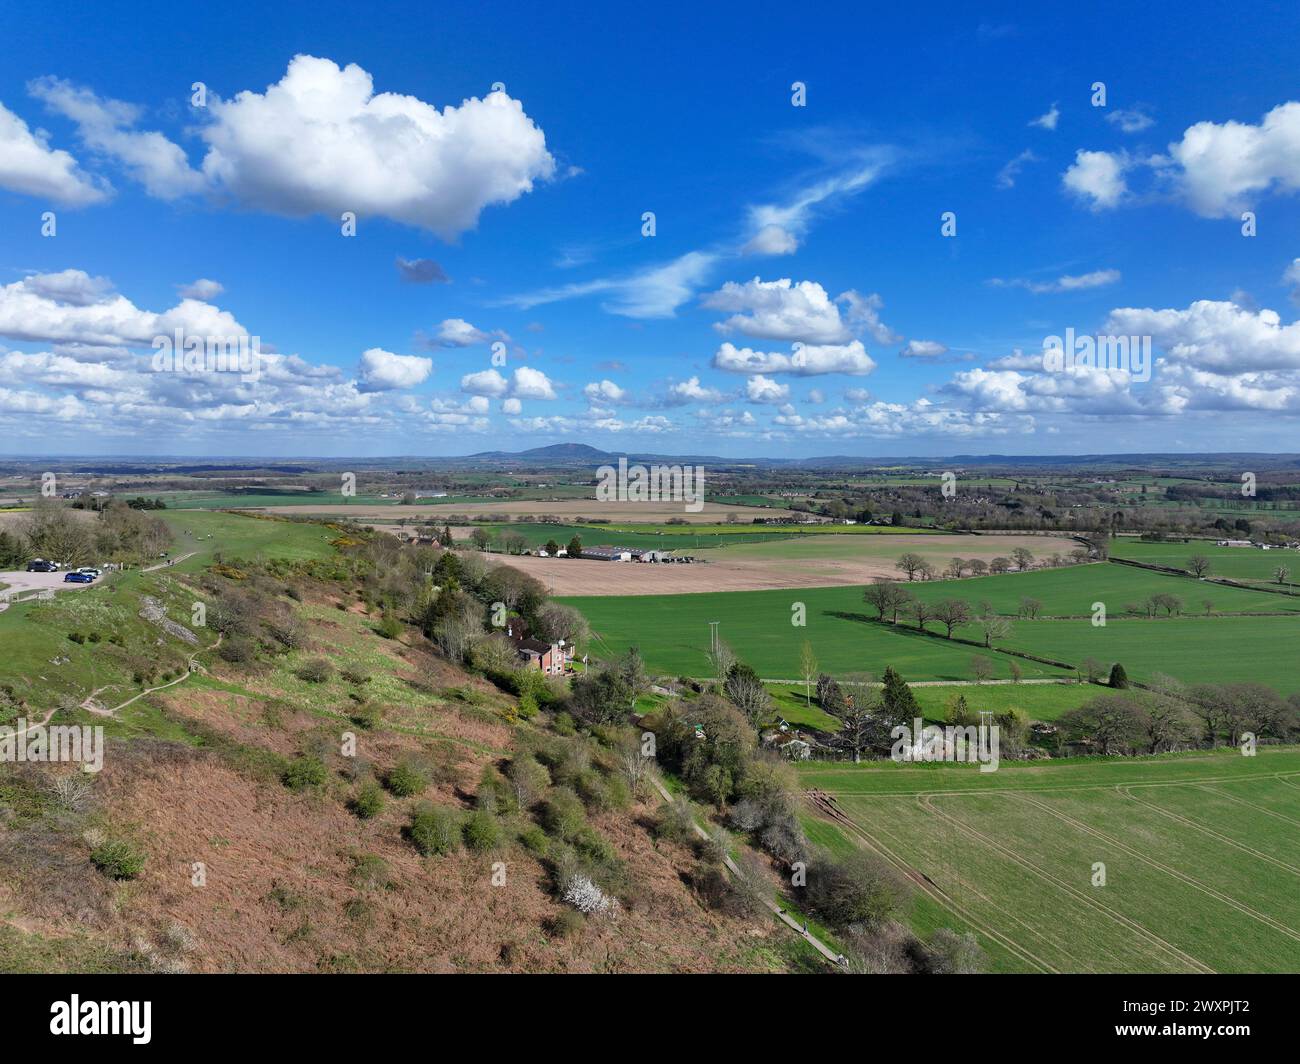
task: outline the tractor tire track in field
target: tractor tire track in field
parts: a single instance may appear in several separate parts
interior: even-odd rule
[[[841,810],[834,798],[823,791],[813,790],[804,793],[816,810],[839,826],[847,829],[862,842],[898,869],[924,893],[943,907],[953,912],[982,934],[1003,946],[1015,955],[1043,971],[1052,974],[1062,974],[1057,969],[1022,946],[994,929],[985,925],[923,873],[913,867],[870,834]]]
[[[1002,919],[1021,928],[1031,938],[1067,954],[1082,974],[1101,972],[1096,966],[1095,961],[1115,958],[1115,953],[1106,945],[1101,955],[1075,960],[1074,943],[1053,938],[1042,928],[1032,925],[977,888],[973,882],[949,866],[944,872],[952,881],[984,902]],[[875,830],[891,840],[902,843],[896,835],[876,825]],[[953,900],[952,905],[959,914],[966,915],[967,911]],[[1054,967],[1048,967],[1053,974],[1060,974],[1060,970]],[[1027,951],[1028,947],[1020,943],[1020,948]],[[1045,965],[1049,963],[1039,958],[1035,958]],[[973,921],[978,928],[982,925]],[[996,939],[1003,937],[995,934]]]
[[[935,884],[936,897],[960,916],[969,921],[975,929],[983,931],[1018,954],[1022,955],[1051,974],[1062,974],[1060,969],[1035,954],[1022,941],[1015,941],[984,923],[950,893]],[[1020,928],[1031,938],[1068,953],[1068,947],[1050,938],[1042,929],[1036,928],[1005,908],[976,887],[972,881],[962,876],[950,867],[944,872],[957,887],[968,892],[990,907],[1000,918]],[[865,838],[869,838],[886,853],[890,853],[879,840],[880,836],[899,844],[903,842],[897,835],[875,825],[875,835],[869,835],[861,828],[855,829]],[[923,873],[916,873],[932,883],[932,879]],[[897,858],[905,865],[905,859]]]
[[[866,791],[819,789],[821,793],[832,796],[859,797],[959,797],[983,794],[1017,795],[1031,793],[1051,793],[1071,791],[1100,790],[1110,790],[1122,787],[1156,787],[1227,783],[1241,781],[1281,779],[1278,773],[1257,773],[1253,774],[1197,778],[1193,777],[1167,781],[1143,781],[1119,784],[1115,783],[1051,785],[1039,787],[1011,788],[970,788],[961,790],[893,791],[872,790]]]
[[[1198,789],[1241,805],[1256,811],[1282,820],[1296,827],[1300,827],[1300,821],[1243,799],[1239,797],[1206,785],[1197,785]]]
[[[1021,795],[1021,800],[1043,810],[1058,819],[1113,846],[1132,857],[1251,917],[1300,943],[1300,932],[1258,911],[1172,867],[1155,860],[1132,848],[1105,833],[1037,801]],[[1142,801],[1120,789],[1120,793],[1161,813],[1168,813],[1158,807]],[[1195,828],[1199,826],[1175,814],[1168,814],[1171,819],[1182,821]]]
[[[926,810],[956,827],[960,831],[967,833],[1022,867],[1090,907],[1106,915],[1190,967],[1205,974],[1214,974],[1214,969],[1165,940],[1143,925],[1078,890],[1067,882],[1040,867],[994,839],[978,831],[935,806],[929,794],[920,798],[921,804]],[[1043,807],[1047,812],[1053,812],[1047,807]]]
[[[1300,876],[1300,869],[1265,853],[1213,830],[1191,819],[1140,798],[1128,792],[1124,786],[1115,788],[1120,795],[1149,808],[1166,817],[1246,853],[1251,856],[1275,865],[1296,876]]]

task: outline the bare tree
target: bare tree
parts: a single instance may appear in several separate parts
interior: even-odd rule
[[[1187,570],[1193,575],[1198,578],[1202,578],[1207,575],[1210,569],[1211,565],[1210,559],[1203,555],[1197,554],[1188,559],[1187,564]]]
[[[933,618],[945,626],[947,638],[951,639],[954,629],[959,626],[968,623],[971,619],[971,611],[969,605],[964,601],[950,598],[942,600],[934,606]]]
[[[900,556],[895,567],[906,574],[909,582],[913,581],[926,563],[921,556],[911,552],[907,552]]]
[[[810,641],[805,640],[801,649],[800,665],[801,675],[805,684],[806,704],[810,706],[811,698],[811,684],[818,671],[819,666]]]
[[[1012,551],[1012,557],[1018,570],[1025,571],[1032,567],[1034,562],[1034,555],[1027,548],[1019,547]]]
[[[900,584],[890,581],[883,581],[879,583],[868,585],[864,591],[864,601],[877,609],[882,621],[888,613],[891,622],[896,623],[899,612],[912,597],[910,592]]]
[[[1291,571],[1289,567],[1285,565],[1279,565],[1273,572],[1274,579],[1278,584],[1282,584],[1286,583],[1290,575]]]
[[[835,715],[842,725],[833,740],[836,745],[851,752],[855,763],[860,763],[862,752],[872,746],[874,741],[879,739],[882,726],[876,715],[880,707],[860,693],[846,697]]]
[[[762,682],[750,666],[738,663],[731,668],[724,684],[724,692],[728,700],[747,717],[754,728],[758,730],[771,708],[771,698]]]
[[[990,647],[994,639],[1001,640],[1008,636],[1011,628],[1010,623],[1006,618],[989,610],[985,610],[978,619],[976,623],[980,629],[986,647]]]

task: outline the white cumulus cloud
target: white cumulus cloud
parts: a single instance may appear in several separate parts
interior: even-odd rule
[[[379,348],[371,348],[362,353],[358,373],[363,389],[371,391],[378,391],[413,387],[423,382],[432,373],[432,360],[424,357],[399,355]]]

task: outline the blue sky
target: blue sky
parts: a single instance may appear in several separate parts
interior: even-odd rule
[[[4,452],[259,456],[453,454],[577,440],[605,448],[743,455],[1025,453],[1295,449],[1287,435],[1300,411],[1300,83],[1300,15],[1193,3],[1141,11],[1103,3],[1078,14],[953,6],[657,5],[655,12],[562,4],[434,4],[415,9],[233,4],[9,11],[0,74],[0,421]],[[256,381],[226,372],[158,373],[149,360],[154,336],[257,335],[265,355]],[[1065,334],[1150,336],[1156,361],[1148,381],[1117,366],[1044,370],[1043,340]],[[356,213],[356,236],[340,234],[342,211]],[[191,106],[192,83],[206,85],[206,106]],[[943,212],[956,214],[956,236],[941,234]],[[1243,212],[1254,212],[1256,236],[1243,236]]]

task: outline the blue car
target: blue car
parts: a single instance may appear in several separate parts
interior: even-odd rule
[[[67,572],[64,577],[64,582],[87,583],[93,583],[94,578],[91,574],[78,572]]]

